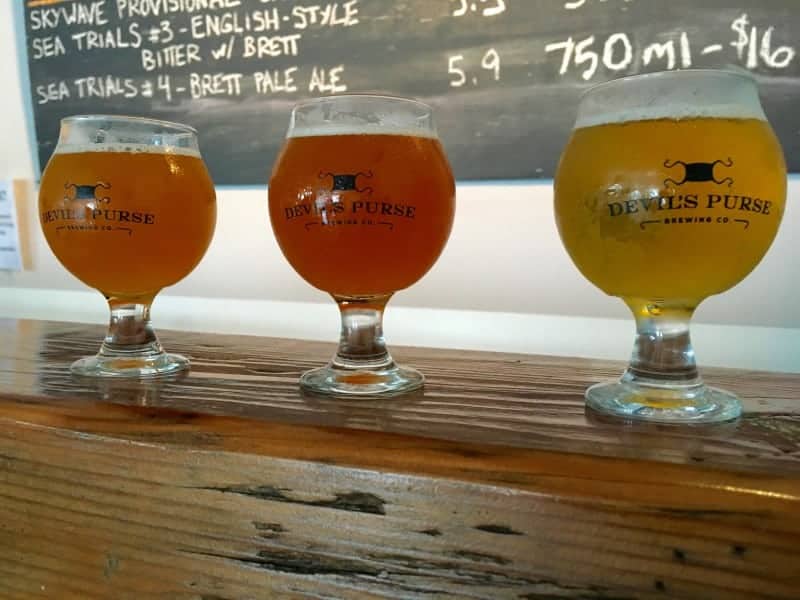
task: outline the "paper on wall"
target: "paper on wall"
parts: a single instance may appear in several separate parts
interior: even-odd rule
[[[0,180],[0,270],[22,271],[22,267],[19,232],[13,182],[9,180]]]

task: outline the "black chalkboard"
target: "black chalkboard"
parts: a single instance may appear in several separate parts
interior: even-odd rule
[[[441,137],[459,179],[550,178],[571,127],[580,93],[589,85],[628,74],[674,68],[738,65],[758,76],[766,110],[782,141],[791,170],[800,172],[800,57],[796,56],[800,26],[797,0],[439,0],[81,0],[24,0],[31,93],[40,162],[44,165],[53,151],[61,116],[80,113],[138,114],[193,124],[200,131],[202,149],[215,181],[220,184],[264,184],[285,134],[290,108],[297,99],[334,93],[371,91],[418,97],[434,106]]]

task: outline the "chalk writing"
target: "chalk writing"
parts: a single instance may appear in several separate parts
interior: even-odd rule
[[[628,72],[635,66],[664,69],[687,68],[694,66],[695,55],[707,56],[725,52],[725,45],[717,43],[699,45],[692,41],[687,30],[669,33],[670,39],[647,43],[639,49],[635,47],[630,35],[624,32],[617,32],[604,37],[592,35],[577,40],[571,36],[564,40],[551,42],[543,46],[546,54],[560,54],[558,74],[564,76],[576,69],[584,81],[591,81],[602,69],[609,74]],[[735,50],[735,58],[744,67],[751,69],[762,67],[778,70],[789,68],[796,57],[795,47],[788,45],[773,45],[773,36],[776,30],[775,26],[761,27],[752,24],[747,14],[742,14],[731,23],[731,29],[738,35],[729,45]]]
[[[768,67],[775,69],[783,69],[789,66],[795,57],[796,51],[793,47],[786,45],[772,49],[772,37],[775,27],[771,26],[763,30],[751,25],[748,15],[745,13],[732,22],[731,29],[739,35],[730,45],[736,49],[739,60],[744,62],[747,68],[754,69],[758,67],[761,60]]]
[[[266,166],[276,158],[293,104],[303,98],[353,92],[370,92],[417,97],[433,105],[441,134],[458,178],[550,177],[566,140],[580,93],[588,85],[638,73],[677,69],[734,66],[757,73],[768,114],[781,138],[791,170],[800,170],[800,113],[790,108],[800,103],[800,65],[797,59],[800,19],[795,0],[775,0],[750,4],[728,0],[555,0],[551,2],[512,0],[16,0],[23,2],[30,87],[40,161],[44,165],[55,145],[61,117],[79,113],[127,113],[188,122],[217,136],[208,147],[210,169],[216,181],[231,183],[263,183]]]
[[[564,8],[568,10],[576,10],[581,8],[587,5],[588,0],[571,0],[564,3]],[[624,0],[624,2],[631,2],[634,0]],[[605,2],[608,0],[597,0],[600,2]],[[620,2],[623,0],[618,0],[616,1]]]
[[[463,65],[465,59],[464,55],[459,54],[448,57],[448,72],[450,76],[450,86],[456,88],[461,87],[468,83],[475,85],[479,85],[479,79],[477,75],[468,76]],[[495,81],[500,81],[501,65],[501,57],[495,48],[489,48],[481,57],[479,63],[480,68],[490,72],[491,78]]]
[[[472,13],[481,15],[485,17],[491,17],[502,14],[506,11],[506,4],[505,0],[455,0],[459,6],[453,10],[452,15],[457,17],[466,15]]]

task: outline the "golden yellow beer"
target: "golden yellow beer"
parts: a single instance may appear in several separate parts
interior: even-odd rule
[[[763,112],[754,79],[740,73],[702,70],[657,73],[620,79],[589,90],[581,100],[575,127],[560,161],[555,180],[555,217],[564,246],[583,275],[607,294],[624,299],[636,319],[637,333],[630,365],[618,382],[594,385],[585,393],[589,408],[621,417],[668,422],[712,422],[733,419],[741,414],[741,403],[731,393],[705,386],[697,370],[689,333],[689,322],[700,301],[736,285],[754,269],[770,247],[783,216],[786,191],[786,169],[781,148]]]
[[[559,166],[556,190],[556,218],[562,241],[582,274],[608,294],[621,297],[699,300],[726,290],[743,279],[761,260],[776,234],[783,213],[786,190],[785,168],[779,143],[766,122],[757,119],[695,118],[678,120],[660,119],[600,125],[576,129]],[[712,177],[706,181],[683,181],[694,173],[698,179]]]
[[[43,175],[39,203],[39,217],[45,237],[55,256],[77,278],[107,296],[124,299],[155,295],[160,289],[175,283],[191,272],[203,256],[212,238],[216,220],[216,206],[213,184],[199,155],[170,149],[149,148],[136,151],[116,151],[112,146],[111,151],[58,152],[51,158]]]

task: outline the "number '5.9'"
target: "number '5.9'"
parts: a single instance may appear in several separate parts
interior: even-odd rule
[[[449,57],[448,62],[448,72],[451,77],[450,84],[451,87],[461,87],[468,82],[468,77],[466,72],[461,66],[464,60],[464,55],[454,55]],[[481,68],[491,72],[494,80],[499,82],[500,78],[501,59],[499,54],[493,47],[486,51],[481,60]],[[477,85],[478,81],[477,77],[472,77],[471,81],[473,85]]]

